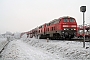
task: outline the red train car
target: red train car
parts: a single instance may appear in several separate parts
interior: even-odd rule
[[[75,35],[76,37],[77,29],[77,23],[75,19],[76,18],[65,16],[67,17],[61,17],[57,19],[55,19],[51,21],[48,23],[46,23],[40,26],[36,29],[37,33],[34,34],[39,38],[42,39],[50,38],[48,39],[65,39],[70,38],[68,39],[74,38]]]
[[[83,25],[80,25],[76,28],[78,28],[77,37],[79,38],[83,38],[85,34],[85,38],[90,38],[90,25],[87,25],[87,23],[84,27],[83,29]],[[84,28],[85,30],[83,33]]]

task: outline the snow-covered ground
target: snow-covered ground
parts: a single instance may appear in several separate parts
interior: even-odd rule
[[[4,35],[0,34],[0,52],[8,42],[15,39],[13,35],[12,37],[10,32],[6,32]]]
[[[47,51],[41,49],[35,48],[27,44],[20,40],[15,40],[10,42],[2,53],[2,57],[1,60],[64,60],[68,60],[66,59],[61,57],[60,59],[59,58],[58,56],[52,54],[47,52]]]
[[[0,60],[90,60],[90,47],[90,42],[86,42],[86,47],[89,47],[89,48],[85,49],[87,48],[83,48],[83,42],[67,41],[53,40],[49,40],[49,42],[46,41],[48,40],[41,39],[29,38],[25,38],[28,36],[24,35],[21,39],[17,38],[14,38],[13,36],[13,38],[9,36],[9,42],[10,41],[9,43],[2,52],[1,54],[2,56],[1,55]],[[0,41],[0,45],[1,43],[0,47],[1,49],[1,45],[4,44],[3,41],[7,41],[8,39],[4,38],[1,38]],[[7,40],[4,40],[5,39]]]
[[[6,38],[0,38],[0,52],[3,48],[8,42]]]
[[[36,47],[40,49],[42,49],[49,52],[50,53],[59,57],[63,56],[61,57],[66,58],[70,60],[90,60],[90,48],[86,48],[88,49],[84,48],[83,47],[83,42],[67,41],[61,41],[57,40],[59,41],[55,40],[53,41],[51,40],[50,39],[48,43],[47,41],[42,39],[43,40],[37,39],[33,39],[35,38],[32,39],[28,39],[24,40],[25,42],[32,46]],[[90,47],[90,42],[86,42],[86,47]]]

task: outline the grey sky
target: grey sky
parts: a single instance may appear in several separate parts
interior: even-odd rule
[[[83,23],[82,18],[82,12],[80,12],[80,7],[83,5],[85,5],[87,9],[86,13],[85,14],[85,21],[86,19],[85,23],[90,23],[90,0],[0,0],[0,33],[5,33],[6,31],[15,32],[21,32],[28,31],[38,26],[48,22],[54,19],[64,16],[71,16],[75,18],[76,18],[76,20],[78,24],[82,24]]]

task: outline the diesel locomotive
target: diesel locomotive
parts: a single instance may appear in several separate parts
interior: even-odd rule
[[[63,16],[65,17],[61,17],[57,19],[55,19],[53,20],[38,27],[27,32],[28,37],[33,37],[33,36],[38,38],[41,39],[48,39],[46,38],[53,39],[70,39],[74,38],[77,34],[77,23],[75,18],[68,16]]]

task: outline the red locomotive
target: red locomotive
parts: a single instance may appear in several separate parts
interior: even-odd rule
[[[30,33],[28,35],[31,37],[35,36],[36,37],[42,39],[47,39],[45,38],[54,39],[65,39],[70,38],[68,39],[74,38],[75,35],[76,37],[77,31],[77,23],[75,19],[75,18],[67,16],[65,17],[61,17],[57,19],[55,19],[53,20],[48,23],[46,23],[28,32]]]

